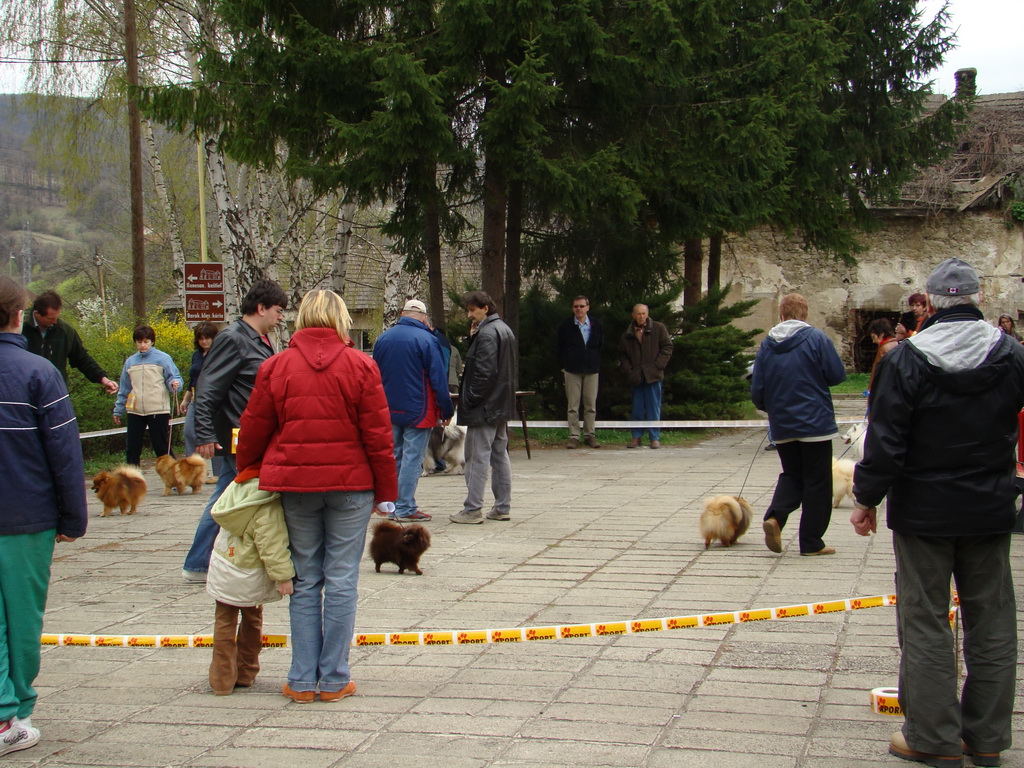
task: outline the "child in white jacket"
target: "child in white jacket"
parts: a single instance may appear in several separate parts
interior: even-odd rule
[[[259,670],[259,655],[262,648],[262,605],[292,593],[295,573],[288,548],[289,540],[279,493],[259,490],[258,465],[243,472],[228,487],[210,512],[221,528],[213,549],[207,579],[207,591],[216,601],[213,655],[209,672],[210,685],[215,695],[230,695],[235,688],[251,686]]]
[[[132,333],[137,352],[126,360],[121,375],[118,394],[113,411],[113,423],[120,425],[122,415],[127,414],[126,463],[139,466],[141,456],[143,435],[149,429],[150,441],[156,457],[171,454],[169,435],[170,407],[168,392],[179,392],[183,384],[181,376],[171,356],[155,347],[155,330],[147,325],[140,325]]]

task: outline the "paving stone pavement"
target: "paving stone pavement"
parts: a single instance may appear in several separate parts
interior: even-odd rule
[[[826,768],[904,764],[886,754],[887,738],[902,721],[870,711],[870,689],[895,685],[898,660],[892,607],[790,619],[610,637],[500,645],[354,648],[351,661],[359,695],[334,703],[296,704],[279,695],[291,655],[287,649],[264,649],[260,676],[252,688],[227,697],[212,696],[206,683],[209,649],[45,647],[38,687],[40,698],[32,721],[44,732],[39,746],[3,757],[4,766],[152,766],[382,768],[410,764],[428,768],[542,768],[548,766]],[[762,451],[763,432],[734,429],[690,447],[632,450],[615,448],[513,452],[514,493],[512,521],[459,527],[445,518],[459,509],[465,488],[459,475],[422,478],[417,501],[432,514],[433,545],[421,561],[425,576],[398,575],[393,565],[376,575],[368,558],[362,564],[357,631],[500,628],[674,616],[787,605],[892,592],[893,557],[888,533],[860,539],[848,524],[849,499],[836,512],[826,541],[839,551],[827,559],[798,557],[795,523],[783,532],[784,553],[767,552],[758,524],[734,547],[704,549],[696,524],[704,497],[742,491],[759,515],[768,503],[779,468],[777,455]],[[213,604],[201,587],[181,582],[181,563],[211,486],[196,495],[161,497],[159,479],[149,472],[150,492],[138,515],[99,518],[100,506],[92,502],[89,535],[74,544],[58,545],[44,631],[91,634],[195,634],[212,632]],[[283,602],[266,607],[265,632],[288,633],[287,607]],[[1024,749],[1005,752],[1003,765],[1024,767]],[[1017,569],[1024,563],[1024,537],[1015,537],[1012,552]],[[1023,728],[1018,704],[1014,735]]]

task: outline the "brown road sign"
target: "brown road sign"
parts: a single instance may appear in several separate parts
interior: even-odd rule
[[[184,269],[186,293],[223,293],[225,289],[224,282],[224,265],[220,263],[198,262],[184,263]]]
[[[185,322],[211,321],[220,322],[226,321],[225,308],[225,297],[223,293],[191,294],[186,293]]]
[[[184,264],[185,280],[185,322],[214,321],[225,321],[224,265],[220,263],[200,262],[192,262]]]

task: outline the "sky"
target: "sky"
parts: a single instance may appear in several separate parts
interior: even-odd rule
[[[978,93],[989,94],[1024,91],[1024,46],[1020,37],[1024,24],[1024,0],[949,0],[950,20],[949,29],[957,33],[956,48],[948,53],[942,67],[932,74],[937,92],[951,95],[955,87],[954,74],[957,69],[972,67],[978,70],[977,83]],[[923,0],[924,20],[931,20],[943,4],[943,0]]]
[[[953,74],[958,69],[972,66],[978,70],[977,84],[979,93],[987,94],[1024,91],[1024,46],[1019,38],[1024,25],[1024,0],[949,0],[950,14],[950,29],[957,32],[957,47],[947,55],[947,62],[933,74],[936,92],[952,95],[955,84]],[[24,88],[24,68],[0,62],[0,93],[21,92]],[[944,0],[921,0],[925,20],[931,20],[943,4]]]

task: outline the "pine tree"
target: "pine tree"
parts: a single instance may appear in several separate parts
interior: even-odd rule
[[[712,287],[698,303],[683,308],[680,334],[674,338],[673,360],[667,373],[664,387],[665,397],[662,413],[664,419],[716,419],[741,417],[747,409],[750,390],[744,375],[753,357],[746,353],[761,330],[743,331],[733,324],[734,320],[747,316],[758,300],[746,300],[727,306],[722,306],[732,286]]]

